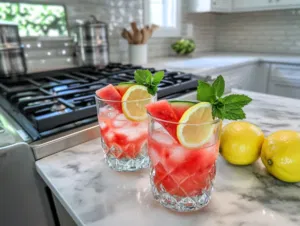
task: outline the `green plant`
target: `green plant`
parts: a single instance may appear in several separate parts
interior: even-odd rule
[[[0,2],[0,20],[3,20],[18,23],[20,35],[23,36],[55,36],[68,35],[66,20],[65,8],[61,5],[34,4],[24,3],[8,3]]]
[[[195,49],[196,46],[194,41],[190,39],[180,39],[171,45],[171,47],[177,54],[184,55],[192,53]]]

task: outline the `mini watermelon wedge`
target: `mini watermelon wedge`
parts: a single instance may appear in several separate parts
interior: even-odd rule
[[[115,87],[112,85],[110,84],[96,91],[96,95],[104,101],[104,102],[113,107],[120,112],[122,112],[122,102],[121,104],[122,97]]]
[[[176,141],[178,141],[177,136],[177,124],[176,124],[179,120],[178,116],[176,114],[170,104],[167,100],[162,100],[146,105],[146,107],[151,116],[155,117],[155,118],[172,122],[176,122],[175,123],[171,123],[157,120],[157,122],[161,124]]]
[[[189,101],[175,100],[169,100],[169,102],[173,110],[177,116],[178,118],[178,120],[180,120],[185,111],[194,105],[198,103],[198,102]]]
[[[124,94],[128,89],[129,88],[134,85],[135,85],[135,83],[128,82],[124,83],[121,83],[116,86],[115,87],[122,97]]]

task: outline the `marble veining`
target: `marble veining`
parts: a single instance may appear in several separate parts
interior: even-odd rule
[[[216,183],[210,204],[202,210],[194,213],[178,213],[172,212],[162,207],[152,199],[152,195],[150,191],[149,174],[148,170],[132,173],[116,173],[106,166],[100,146],[100,139],[95,139],[45,158],[36,162],[37,169],[39,173],[78,225],[90,226],[115,225],[129,226],[136,225],[148,226],[153,225],[192,226],[196,225],[207,226],[215,225],[246,226],[255,226],[276,225],[293,226],[300,225],[300,183],[290,184],[279,181],[268,174],[259,159],[254,165],[243,167],[238,167],[227,164],[221,157],[218,159]],[[235,93],[244,93],[253,98],[253,102],[245,108],[248,120],[260,126],[267,135],[274,131],[281,129],[291,129],[300,131],[300,100],[279,97],[238,90],[234,90]]]

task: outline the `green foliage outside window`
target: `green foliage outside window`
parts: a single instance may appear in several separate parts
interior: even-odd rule
[[[67,36],[68,34],[66,21],[66,17],[65,8],[61,5],[34,4],[22,3],[14,3],[0,2],[0,20],[14,22],[18,23],[20,36]]]

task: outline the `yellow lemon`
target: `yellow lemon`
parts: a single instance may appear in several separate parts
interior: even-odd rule
[[[130,87],[129,87],[122,97],[122,108],[123,112],[127,119],[134,121],[142,121],[146,119],[147,119],[147,114],[145,106],[151,102],[151,97],[152,97],[148,92],[146,87],[141,85],[134,85]]]
[[[195,148],[200,147],[207,142],[211,137],[213,135],[214,127],[212,115],[212,107],[210,103],[206,102],[202,102],[194,105],[184,112],[179,122],[180,123],[177,127],[177,137],[179,141],[184,147],[189,148]]]
[[[298,132],[286,130],[281,130],[283,131],[278,131],[272,134],[268,137],[264,141],[261,154],[261,158],[263,163],[266,167],[269,173],[281,180],[287,182],[300,182],[300,133]]]
[[[264,139],[264,135],[261,129],[256,126],[252,124],[247,122],[238,121],[227,124],[222,130],[221,137],[221,145],[220,143],[221,155],[230,163],[236,165],[246,165],[250,164],[254,162],[259,158],[261,149]]]

